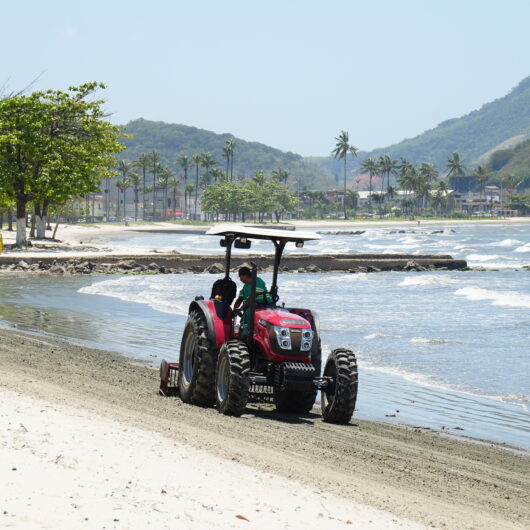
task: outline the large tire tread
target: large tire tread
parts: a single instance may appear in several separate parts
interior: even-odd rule
[[[200,311],[194,311],[189,315],[183,336],[184,341],[186,333],[193,332],[197,338],[197,358],[195,362],[194,374],[192,382],[186,392],[180,391],[181,397],[184,402],[202,406],[212,406],[215,402],[215,374],[217,359],[217,354],[215,347],[208,338],[208,329],[205,317]],[[181,359],[180,365],[182,370],[183,363]],[[190,326],[193,330],[188,330]]]
[[[222,402],[216,392],[217,407],[220,413],[227,415],[238,417],[242,415],[245,410],[248,401],[250,384],[249,377],[251,361],[247,346],[242,342],[238,340],[232,340],[227,342],[223,345],[219,354],[219,360],[223,356],[227,356],[229,371],[229,380],[226,398]],[[221,366],[218,360],[217,369]],[[216,373],[216,381],[218,375]]]
[[[334,362],[336,372],[335,391],[331,399],[325,399],[324,392],[321,400],[323,418],[326,423],[345,424],[349,423],[354,411],[357,397],[358,377],[358,372],[355,354],[351,351],[343,348],[339,348],[332,351],[328,358],[324,372],[324,376],[328,375],[328,371]]]

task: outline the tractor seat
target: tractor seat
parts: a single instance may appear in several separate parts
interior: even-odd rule
[[[237,286],[235,282],[230,278],[224,278],[217,280],[213,283],[210,299],[215,299],[216,296],[220,296],[222,300],[226,302],[230,306],[235,298],[237,293]]]

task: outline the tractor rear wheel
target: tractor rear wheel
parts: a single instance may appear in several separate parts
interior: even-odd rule
[[[241,416],[245,409],[248,401],[250,383],[249,379],[250,365],[250,356],[247,347],[243,342],[236,340],[232,340],[224,344],[221,348],[217,363],[215,387],[216,387],[216,401],[219,412],[226,415],[235,416]]]
[[[284,391],[277,390],[274,395],[276,409],[281,412],[307,413],[311,411],[315,403],[318,392],[316,389],[304,392]],[[320,337],[315,336],[313,342],[311,352],[311,362],[315,368],[315,377],[320,377],[321,369],[321,344]]]
[[[331,383],[328,388],[322,391],[322,396],[321,403],[323,418],[325,422],[337,424],[348,424],[354,412],[357,395],[358,375],[356,357],[352,351],[340,348],[332,351],[327,360],[324,371],[323,376],[331,378]]]
[[[180,352],[178,386],[181,399],[186,403],[191,403],[202,406],[212,406],[215,401],[215,370],[217,358],[215,346],[208,338],[208,330],[206,320],[203,314],[198,311],[193,311],[189,316],[183,333]]]

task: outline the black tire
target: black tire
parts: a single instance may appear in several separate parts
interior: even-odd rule
[[[346,349],[340,348],[332,351],[327,360],[324,370],[323,376],[332,378],[333,382],[328,389],[322,391],[321,405],[323,418],[325,422],[337,424],[348,424],[354,412],[357,395],[358,379],[358,374],[356,358],[353,352]]]
[[[217,353],[215,347],[208,338],[208,330],[205,316],[199,311],[193,311],[188,317],[182,337],[180,352],[178,385],[180,398],[186,403],[191,403],[202,406],[212,406],[215,401],[215,370],[217,359]]]
[[[247,347],[243,342],[236,340],[232,340],[227,342],[222,346],[218,356],[215,381],[216,395],[216,403],[219,412],[226,415],[235,416],[241,416],[245,409],[248,401],[250,383],[249,379],[250,365],[250,356]]]
[[[276,390],[274,396],[277,411],[284,412],[307,413],[311,411],[314,406],[318,392],[318,389],[305,392],[282,391]],[[321,341],[319,336],[315,334],[311,351],[311,362],[315,368],[315,377],[320,377],[322,357],[321,346]]]

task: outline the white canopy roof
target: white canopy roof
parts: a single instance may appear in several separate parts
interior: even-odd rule
[[[208,235],[224,236],[229,235],[239,236],[257,239],[279,240],[290,241],[305,241],[322,239],[318,233],[301,231],[301,232],[289,230],[262,228],[231,224],[222,224],[211,228],[205,233]]]

